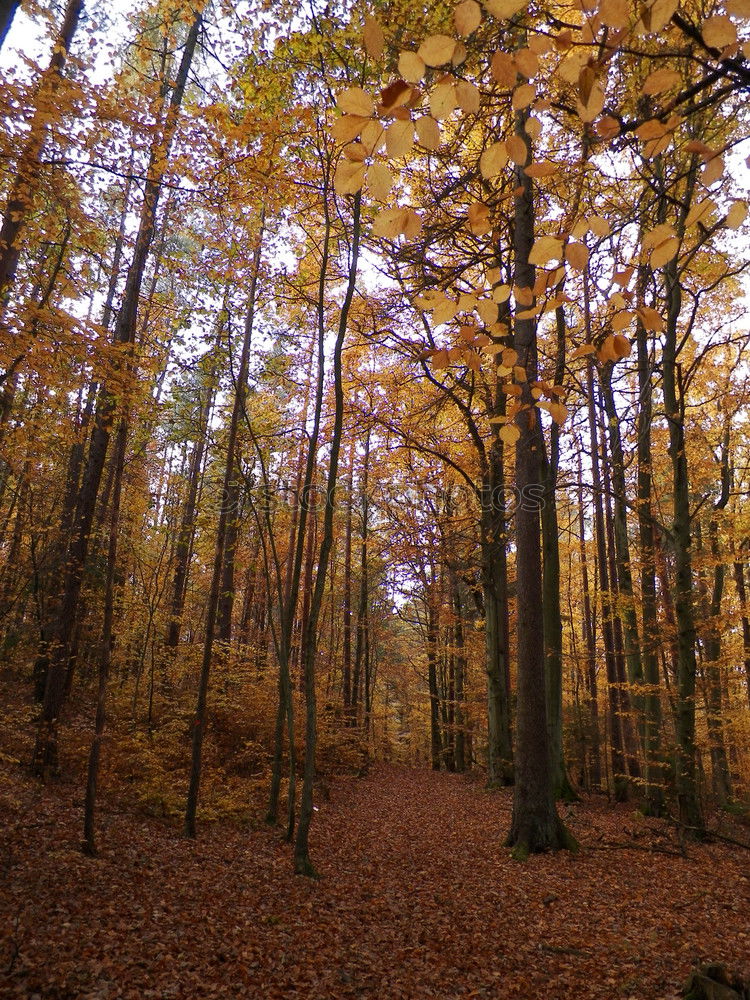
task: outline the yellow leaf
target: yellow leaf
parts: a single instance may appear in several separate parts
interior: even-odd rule
[[[517,71],[512,57],[506,53],[501,51],[497,51],[493,55],[490,66],[491,73],[496,82],[501,86],[510,88],[515,85],[517,77]]]
[[[384,48],[384,36],[383,31],[378,22],[372,16],[366,16],[364,25],[363,36],[364,48],[368,55],[375,60],[379,60],[383,54]]]
[[[610,232],[610,226],[607,220],[599,216],[593,216],[589,221],[589,230],[596,236],[602,238],[606,237]]]
[[[438,84],[434,87],[430,96],[430,110],[433,118],[440,120],[447,118],[457,108],[457,102],[455,88],[452,82],[447,81]]]
[[[657,119],[649,119],[636,129],[635,133],[637,137],[644,141],[656,138],[661,138],[667,131],[663,123]]]
[[[432,366],[437,370],[446,369],[450,363],[448,351],[444,350],[437,350],[432,357]]]
[[[364,164],[343,159],[339,161],[334,180],[334,189],[340,195],[354,194],[360,190],[364,182],[365,174],[365,168]]]
[[[395,114],[396,109],[408,104],[412,97],[413,93],[413,89],[407,82],[402,79],[397,79],[381,91],[380,95],[381,109],[384,114]]]
[[[700,221],[704,222],[716,206],[715,202],[710,198],[706,198],[692,206],[685,220],[685,227],[688,228]]]
[[[418,54],[427,66],[437,67],[450,62],[456,46],[455,39],[447,35],[438,34],[429,36],[423,41],[418,50]]]
[[[736,230],[740,228],[748,215],[748,205],[743,201],[735,201],[730,208],[725,219],[725,224],[728,229]]]
[[[523,168],[526,175],[536,179],[551,176],[559,172],[559,166],[547,160],[529,164],[529,165]]]
[[[709,187],[723,176],[725,164],[722,156],[716,156],[708,161],[705,165],[701,173],[701,182],[707,187]]]
[[[513,348],[507,348],[503,350],[502,357],[502,365],[510,369],[511,369],[518,363],[518,354]]]
[[[716,15],[703,22],[702,29],[702,36],[707,45],[721,50],[728,46],[733,45],[737,40],[737,32],[735,26],[727,16],[721,15]]]
[[[463,352],[463,359],[468,367],[475,371],[479,371],[481,367],[481,358],[478,353],[466,347]]]
[[[358,115],[368,117],[374,112],[374,102],[371,96],[359,87],[353,87],[337,95],[337,104],[340,109],[347,114]]]
[[[734,17],[750,19],[750,0],[726,0],[725,7],[728,14]]]
[[[496,18],[501,19],[511,18],[528,6],[529,0],[483,0],[483,4],[486,10]]]
[[[477,300],[476,295],[465,293],[461,293],[459,297],[459,304],[458,302],[459,311],[472,312],[476,306]]]
[[[398,207],[381,210],[373,224],[373,235],[390,239],[394,239],[403,234],[407,239],[415,239],[421,231],[421,220],[417,213],[407,208]]]
[[[580,357],[592,354],[596,352],[596,347],[592,344],[583,344],[573,350],[570,356],[571,360],[574,360]]]
[[[481,23],[482,17],[481,9],[478,3],[473,0],[464,0],[454,9],[454,23],[456,30],[459,35],[466,36],[472,34]]]
[[[507,284],[501,284],[494,288],[493,287],[492,295],[493,301],[500,304],[507,302],[510,297],[511,289]]]
[[[638,307],[637,313],[643,325],[646,330],[659,332],[665,329],[665,323],[663,318],[657,310],[647,306]]]
[[[423,116],[415,121],[415,128],[418,140],[421,145],[427,149],[434,150],[438,149],[441,141],[440,128],[437,122],[430,116]]]
[[[511,445],[516,444],[520,437],[520,429],[514,424],[505,424],[499,430],[498,435],[506,444]]]
[[[536,88],[535,84],[527,83],[516,87],[512,95],[512,108],[515,110],[522,110],[530,105],[536,97]]]
[[[579,116],[584,123],[591,123],[602,112],[605,102],[605,95],[598,83],[593,85],[588,99],[585,103],[581,101],[577,101],[577,112]]]
[[[513,286],[513,295],[517,304],[522,305],[531,305],[534,298],[534,293],[531,288],[522,286]]]
[[[568,409],[564,404],[552,402],[548,407],[548,411],[552,417],[553,420],[560,426],[564,424],[568,416]]]
[[[491,179],[499,175],[508,162],[508,153],[504,142],[495,142],[482,153],[480,160],[480,169],[482,176],[486,179]]]
[[[367,186],[373,198],[378,201],[385,201],[391,190],[393,183],[393,178],[387,167],[381,163],[373,163],[367,171]]]
[[[517,135],[512,135],[505,143],[508,154],[511,160],[518,165],[522,166],[527,162],[528,156],[528,151],[526,143],[522,137]]]
[[[619,334],[615,334],[606,337],[599,349],[598,354],[599,359],[603,364],[609,361],[616,362],[629,355],[631,350],[631,346],[627,338]]]
[[[411,83],[417,83],[421,81],[426,71],[426,66],[424,61],[417,53],[409,51],[402,51],[399,56],[398,63],[399,74],[407,81]]]
[[[651,73],[646,79],[641,89],[644,94],[651,95],[656,95],[673,88],[681,83],[681,76],[678,72],[666,68],[662,68]]]
[[[528,263],[537,266],[544,266],[553,259],[562,260],[563,252],[563,245],[561,240],[550,236],[543,236],[536,239],[529,254]]]
[[[385,139],[385,131],[381,123],[377,120],[369,119],[362,130],[360,138],[363,145],[371,156],[383,146]]]
[[[446,297],[436,305],[432,312],[432,319],[433,325],[437,326],[451,321],[456,315],[458,311],[458,306],[457,302],[447,297]]]
[[[523,366],[517,365],[513,365],[513,373],[515,381],[519,383],[523,383],[527,381],[527,375],[526,370]]]
[[[477,312],[485,326],[490,326],[497,321],[498,313],[497,304],[491,300],[487,299],[482,299],[477,304]]]
[[[679,249],[679,241],[677,237],[671,237],[652,251],[649,260],[649,264],[652,269],[657,269],[672,260],[676,255]]]
[[[395,158],[405,156],[410,152],[413,146],[414,138],[414,127],[411,120],[402,121],[398,120],[392,123],[387,129],[385,134],[386,138],[386,147],[388,155]]]
[[[390,239],[396,239],[403,231],[403,209],[399,208],[389,208],[380,211],[373,222],[372,232],[374,236]]]
[[[524,126],[524,131],[529,135],[532,140],[538,139],[542,131],[543,126],[541,120],[533,116],[528,118]]]
[[[626,337],[620,334],[615,334],[613,338],[613,347],[616,358],[618,360],[628,357],[631,352],[631,343]]]
[[[350,142],[360,134],[365,126],[372,119],[358,115],[344,115],[333,122],[331,130],[333,137],[341,142]]]
[[[629,15],[628,6],[620,0],[602,0],[599,10],[599,14],[603,23],[612,28],[618,29],[627,27]]]
[[[480,202],[476,202],[468,208],[468,220],[471,231],[476,235],[483,235],[491,231],[491,225],[489,219],[489,209],[487,205]]]
[[[458,104],[462,111],[467,114],[473,114],[479,111],[480,105],[480,93],[477,87],[473,83],[463,80],[459,80],[455,85],[455,93]]]
[[[666,26],[677,9],[680,0],[655,0],[650,9],[649,28],[650,32],[657,32]]]
[[[347,159],[354,162],[363,162],[367,156],[367,151],[363,144],[359,142],[349,144],[342,149],[342,152]]]
[[[532,78],[536,76],[539,70],[539,60],[537,54],[527,47],[516,51],[514,58],[515,65],[519,73],[528,78]]]
[[[618,332],[628,327],[635,317],[636,314],[630,310],[622,310],[615,314],[611,324],[613,331]]]
[[[565,260],[576,270],[582,272],[586,269],[589,259],[589,249],[582,243],[569,243],[565,249]]]

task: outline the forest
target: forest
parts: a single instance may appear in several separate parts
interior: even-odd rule
[[[0,0],[0,686],[6,708],[0,739],[3,883],[1,967],[11,997],[102,1000],[115,997],[676,997],[734,1000],[750,997],[750,350],[747,189],[750,178],[750,0],[437,0],[433,3],[259,0]]]

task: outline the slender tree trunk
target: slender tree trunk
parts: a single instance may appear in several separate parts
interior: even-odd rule
[[[359,258],[361,214],[361,193],[354,196],[352,223],[352,236],[346,292],[341,306],[333,358],[334,418],[331,439],[324,518],[315,583],[304,643],[305,653],[304,667],[306,707],[306,737],[303,784],[298,828],[294,852],[295,873],[315,877],[316,872],[309,855],[309,834],[313,811],[313,790],[317,736],[316,713],[315,670],[317,652],[317,633],[334,533],[333,520],[340,448],[343,430],[344,402],[342,371],[342,354],[352,302],[354,297]],[[323,362],[323,328],[319,332],[319,356],[321,366]]]
[[[353,702],[352,693],[352,536],[353,503],[352,499],[353,483],[353,470],[355,450],[355,444],[353,436],[349,445],[347,482],[345,540],[344,549],[344,566],[342,620],[343,641],[342,646],[343,692],[344,711],[349,724],[356,724],[356,701],[354,714],[351,710]]]
[[[118,400],[112,391],[103,388],[99,396],[86,469],[77,508],[76,521],[64,576],[63,594],[50,655],[42,714],[31,769],[41,777],[57,769],[57,725],[65,694],[65,678],[68,671],[72,638],[77,620],[78,601],[88,554],[91,527],[109,440],[110,428]],[[129,270],[113,338],[116,344],[132,347],[136,333],[139,296],[154,231],[156,211],[163,177],[191,62],[197,43],[202,16],[198,13],[190,29],[160,135],[154,141],[133,257]],[[132,378],[132,358],[129,350],[121,373]]]
[[[71,45],[84,5],[83,0],[68,0],[48,68],[42,75],[37,92],[36,106],[29,131],[29,136],[20,157],[17,170],[3,214],[3,222],[0,231],[0,319],[3,319],[8,297],[14,281],[21,250],[23,233],[29,213],[32,209],[39,180],[40,159],[47,136],[48,124],[56,106],[56,95]],[[0,11],[0,46],[4,38],[17,5],[6,3]]]
[[[640,550],[640,583],[643,630],[644,734],[645,772],[645,810],[647,815],[661,816],[664,810],[665,773],[661,739],[662,714],[661,709],[661,688],[658,655],[660,633],[657,609],[655,551],[652,494],[653,490],[651,425],[653,418],[652,387],[653,369],[646,329],[639,319],[636,326],[639,401],[636,426],[637,440],[637,461],[638,523]]]
[[[437,659],[438,625],[435,605],[437,598],[435,591],[435,583],[434,578],[427,586],[425,595],[426,613],[427,617],[426,626],[426,647],[428,670],[428,689],[430,705],[430,734],[431,764],[433,770],[440,771],[443,752],[440,721],[440,700],[437,677]]]
[[[549,458],[545,447],[542,452],[542,465],[544,480],[544,496],[541,508],[541,520],[543,551],[543,616],[547,705],[547,719],[551,751],[552,780],[556,798],[572,801],[577,798],[568,778],[564,760],[563,743],[563,659],[562,624],[560,594],[561,583],[557,505],[557,483],[559,463],[559,426],[554,420],[550,428]],[[563,308],[559,307],[556,312],[557,346],[554,384],[559,385],[563,380],[565,365],[565,346],[566,324]]]
[[[226,540],[230,514],[227,503],[223,503],[219,512],[211,581],[206,612],[205,635],[196,709],[192,729],[192,759],[184,825],[185,837],[196,838],[196,816],[202,765],[202,747],[207,720],[207,696],[224,562]],[[229,428],[222,494],[223,499],[230,496],[235,474],[237,440],[240,418],[244,415],[251,343],[253,330],[264,232],[263,217],[261,217],[254,258],[248,305],[233,405]]]
[[[124,419],[119,426],[114,450],[115,466],[115,476],[110,513],[109,540],[107,559],[107,568],[104,599],[104,614],[99,665],[98,690],[94,737],[90,749],[84,807],[84,838],[82,846],[84,853],[93,856],[97,855],[95,821],[95,813],[102,742],[106,724],[107,687],[110,671],[112,646],[114,638],[113,631],[117,566],[117,548],[121,499],[128,429]]]
[[[748,701],[750,707],[750,617],[748,611],[747,592],[744,573],[744,563],[736,560],[733,565],[735,586],[741,610],[741,617],[743,640],[744,666]]]
[[[369,715],[369,684],[367,654],[369,639],[369,619],[368,600],[369,596],[368,567],[369,499],[368,493],[370,445],[370,429],[368,427],[365,438],[360,489],[361,495],[361,503],[359,587],[354,667],[355,689],[358,684],[360,676],[364,675],[365,683],[365,716]]]
[[[595,789],[600,789],[602,782],[601,753],[597,676],[596,640],[594,631],[591,598],[590,593],[584,513],[582,463],[581,458],[582,446],[579,441],[577,446],[579,483],[578,490],[579,520],[579,546],[581,573],[581,586],[583,599],[582,616],[582,627],[586,659],[585,678],[588,697],[591,752],[590,778],[591,786]]]

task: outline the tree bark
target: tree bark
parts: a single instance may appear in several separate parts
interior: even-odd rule
[[[531,852],[557,849],[571,844],[556,810],[551,768],[551,751],[547,723],[542,591],[542,557],[539,507],[544,495],[542,463],[543,438],[540,419],[531,394],[531,384],[537,380],[537,333],[535,319],[522,319],[514,318],[514,347],[518,354],[518,363],[526,372],[521,399],[526,406],[515,419],[521,436],[516,443],[515,474],[519,500],[516,512],[518,699],[515,786],[512,822],[507,844],[514,847],[514,857],[523,858]],[[534,268],[528,260],[534,237],[534,208],[532,179],[518,166],[515,176],[517,186],[513,227],[515,260],[514,286],[533,289],[535,282]],[[519,113],[516,117],[516,135],[522,137],[527,149],[526,164],[531,160],[530,140],[524,128],[526,115]]]
[[[205,634],[196,708],[192,728],[192,744],[191,767],[184,823],[184,835],[190,838],[196,838],[196,817],[202,765],[202,747],[207,721],[207,697],[224,563],[226,540],[230,516],[229,505],[223,502],[219,512],[210,589],[206,611]],[[222,498],[230,496],[234,480],[238,431],[240,419],[245,412],[250,351],[254,323],[264,230],[264,219],[261,215],[253,266],[234,400],[227,439]]]

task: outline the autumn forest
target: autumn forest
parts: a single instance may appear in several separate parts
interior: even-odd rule
[[[0,0],[0,678],[5,710],[0,746],[3,845],[2,966],[12,998],[187,997],[674,997],[732,1000],[750,996],[750,323],[748,319],[750,4],[747,0],[447,0],[443,2],[226,0]],[[508,953],[493,952],[487,929],[500,918]],[[209,925],[196,937],[195,907]]]

